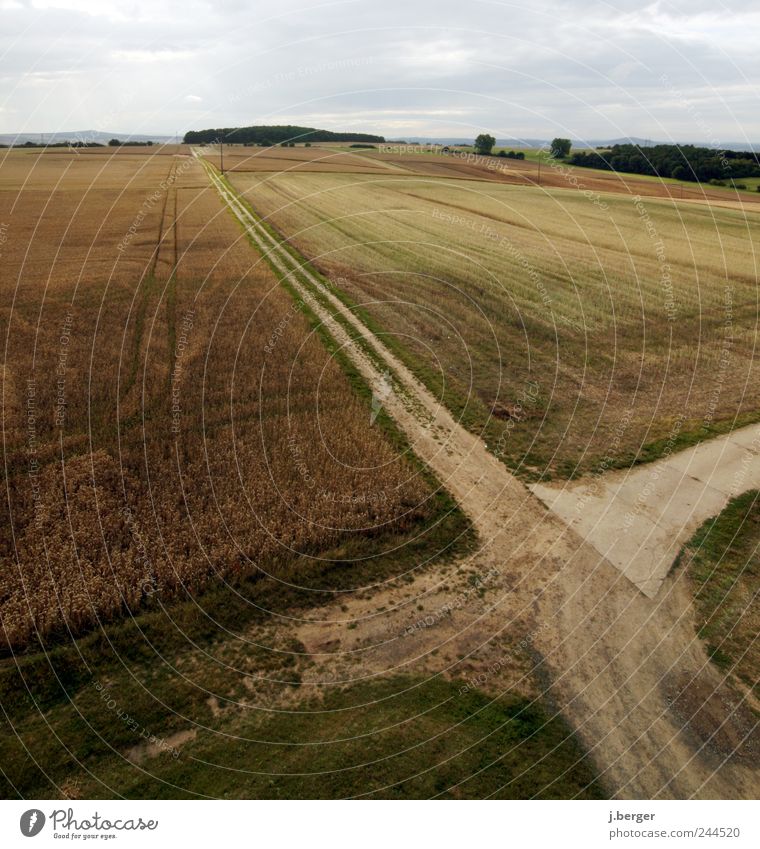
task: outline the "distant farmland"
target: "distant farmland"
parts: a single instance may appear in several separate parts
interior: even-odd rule
[[[623,465],[655,456],[666,446],[677,447],[755,417],[760,405],[757,365],[752,361],[757,331],[758,216],[753,207],[729,208],[635,196],[636,187],[662,189],[654,183],[606,183],[606,192],[504,185],[505,176],[480,169],[480,182],[429,177],[428,157],[402,157],[407,173],[420,161],[426,177],[376,171],[395,165],[399,158],[366,156],[370,174],[302,173],[231,173],[231,179],[257,210],[329,275],[347,279],[346,295],[366,311],[419,374],[477,430],[483,430],[491,447],[526,477],[570,476],[604,464]],[[325,167],[332,172],[339,158],[325,150]]]

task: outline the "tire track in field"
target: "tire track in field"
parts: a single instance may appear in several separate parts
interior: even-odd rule
[[[163,200],[157,237],[156,245],[152,252],[147,265],[138,283],[138,291],[135,297],[135,325],[133,341],[127,376],[120,390],[120,398],[126,400],[136,383],[139,370],[140,356],[142,346],[148,302],[151,294],[156,288],[157,270],[160,257],[167,242],[165,230],[166,213],[172,188],[175,183],[173,176],[177,166],[175,161],[170,164],[166,179],[168,186]],[[175,223],[176,221],[176,186],[175,189]],[[176,233],[175,235],[175,266],[176,264]]]
[[[178,220],[178,199],[179,189],[175,181],[173,185],[174,201],[173,221],[172,225],[173,237],[173,261],[170,268],[169,278],[166,285],[166,312],[168,345],[167,350],[167,385],[171,387],[172,375],[175,362],[176,330],[176,291],[179,257]]]
[[[170,196],[173,190],[175,201],[175,222],[176,220],[176,187],[174,177],[177,165],[174,161],[170,166],[166,179],[167,187],[162,206],[156,247],[154,252],[150,275],[154,277],[156,276],[158,264],[162,253],[162,249],[166,248],[167,241],[166,236],[169,230],[165,226],[167,209],[169,205]],[[172,247],[169,241],[169,247]]]
[[[482,573],[495,567],[501,575],[500,600],[465,626],[450,616],[436,626],[438,646],[449,644],[468,654],[506,633],[513,638],[516,621],[527,629],[537,660],[534,675],[547,681],[544,696],[559,708],[581,738],[612,795],[618,798],[756,798],[760,789],[757,770],[740,751],[746,736],[746,708],[741,701],[727,701],[723,675],[711,664],[693,629],[691,600],[683,572],[669,576],[656,600],[644,597],[621,573],[566,525],[556,518],[488,451],[484,443],[454,420],[450,413],[292,251],[276,240],[207,162],[201,160],[211,181],[271,267],[301,295],[373,388],[381,385],[385,363],[399,385],[384,396],[383,407],[405,432],[414,451],[431,467],[474,523],[480,538],[479,549],[469,563]],[[356,658],[363,674],[383,674],[415,661],[420,650],[419,640],[401,638],[379,642]],[[325,613],[324,622],[303,629],[304,644],[318,645],[320,637],[338,644],[343,638],[329,620],[350,618],[359,601],[344,599],[349,611],[338,617]],[[699,709],[714,696],[725,705],[720,716],[706,726]],[[395,606],[391,589],[372,597],[375,604]],[[409,618],[399,610],[399,631]],[[348,643],[337,650],[349,653]],[[351,338],[356,332],[363,345]]]

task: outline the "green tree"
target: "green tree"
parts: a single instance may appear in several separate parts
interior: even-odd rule
[[[474,146],[477,153],[481,155],[490,155],[496,140],[491,134],[480,134],[475,140]]]
[[[556,138],[551,142],[550,157],[558,159],[563,158],[569,155],[572,145],[571,140],[564,138]]]

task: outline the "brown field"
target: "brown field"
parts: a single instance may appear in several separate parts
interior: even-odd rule
[[[757,341],[758,218],[756,205],[741,210],[700,203],[608,193],[590,198],[581,191],[404,175],[301,173],[233,173],[229,178],[260,214],[332,279],[341,278],[343,292],[375,321],[376,327],[420,375],[510,466],[529,478],[563,476],[641,461],[756,418],[760,409],[760,386],[754,354]]]
[[[339,147],[321,146],[285,148],[279,147],[249,147],[224,145],[224,160],[225,170],[246,171],[286,171],[293,170],[311,172],[315,171],[333,173],[385,173],[393,169],[379,157],[369,158],[358,153],[351,153]],[[219,168],[222,163],[218,147],[212,146],[206,150],[205,157]]]
[[[430,487],[370,420],[368,411],[297,307],[248,245],[194,160],[176,149],[138,148],[77,153],[12,152],[0,160],[0,221],[2,225],[3,437],[7,498],[3,498],[0,603],[5,643],[19,648],[35,637],[76,633],[120,613],[133,612],[144,603],[199,590],[211,580],[270,572],[288,579],[290,565],[300,555],[315,556],[356,539],[392,538],[431,516]]]
[[[351,173],[413,175],[442,179],[485,181],[518,186],[539,186],[543,188],[656,197],[742,209],[760,204],[760,193],[745,191],[736,194],[704,185],[663,181],[653,178],[568,166],[561,163],[545,161],[540,166],[536,160],[513,160],[496,157],[474,157],[471,151],[455,151],[447,155],[430,152],[421,147],[417,153],[407,152],[397,153],[366,149],[350,152],[343,144],[320,144],[307,148],[300,146],[293,148],[224,146],[225,171],[246,172]],[[210,148],[205,157],[216,166],[220,167],[220,158],[217,148]]]

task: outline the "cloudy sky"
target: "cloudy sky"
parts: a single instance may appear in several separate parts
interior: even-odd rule
[[[641,0],[506,3],[493,0],[339,0],[335,2],[231,0],[0,0],[0,132],[85,130],[172,134],[190,129],[265,123],[297,123],[325,128],[377,132],[393,139],[413,135],[470,137],[486,129],[498,136],[606,138],[628,135],[675,141],[760,141],[760,50],[760,4],[755,0],[676,0],[643,6]]]

